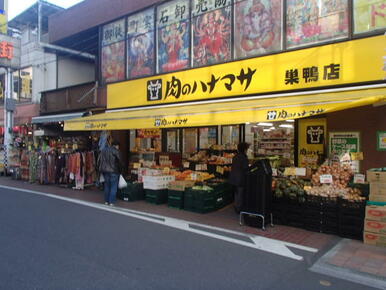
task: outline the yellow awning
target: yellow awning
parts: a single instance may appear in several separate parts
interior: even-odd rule
[[[386,101],[386,87],[382,88],[355,90],[340,92],[322,93],[283,97],[265,96],[253,99],[234,101],[224,101],[215,103],[199,104],[187,104],[173,107],[155,108],[145,108],[115,112],[109,112],[97,115],[65,121],[64,131],[115,130],[184,127],[237,124],[251,122],[278,121],[308,117],[327,113]]]

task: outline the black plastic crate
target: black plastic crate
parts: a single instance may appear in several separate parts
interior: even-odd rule
[[[363,240],[363,227],[361,228],[355,227],[357,226],[340,225],[339,229],[339,233],[338,233],[340,237],[346,238],[359,240]]]
[[[363,229],[364,225],[364,217],[360,217],[348,215],[342,215],[342,213],[339,217],[339,222],[340,226],[345,227],[355,227]]]
[[[352,211],[356,210],[360,212],[365,212],[366,202],[367,201],[363,201],[357,202],[351,201],[344,199],[340,199],[339,202],[339,210],[349,210],[347,211],[354,210]]]
[[[168,191],[167,189],[155,190],[146,189],[146,201],[150,203],[157,204],[162,204],[167,203],[168,199]]]
[[[183,209],[184,207],[184,200],[180,197],[172,196],[168,196],[168,207],[180,209]]]
[[[133,183],[127,182],[128,186],[125,188],[118,190],[119,197],[124,200],[127,201],[131,201],[144,200],[145,198],[145,192],[143,188],[143,184],[141,183]]]

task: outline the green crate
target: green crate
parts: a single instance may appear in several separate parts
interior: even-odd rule
[[[206,191],[189,189],[185,191],[184,204],[184,209],[200,213],[205,213],[213,211],[217,209],[217,195],[213,192],[215,191]]]
[[[144,200],[145,198],[145,194],[142,183],[128,183],[128,186],[125,188],[119,190],[119,195],[118,197],[126,201],[131,201]]]
[[[184,205],[184,199],[185,191],[181,191],[171,190],[169,188],[168,193],[168,206],[171,207],[181,209],[183,209]]]
[[[167,189],[155,190],[146,189],[146,201],[150,203],[157,204],[162,204],[167,203],[168,199],[168,191]]]

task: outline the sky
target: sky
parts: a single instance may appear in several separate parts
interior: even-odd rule
[[[32,5],[38,1],[35,0],[8,0],[8,19],[10,20],[28,8]],[[57,5],[61,7],[66,8],[70,7],[78,3],[84,1],[82,0],[48,0],[47,2]]]

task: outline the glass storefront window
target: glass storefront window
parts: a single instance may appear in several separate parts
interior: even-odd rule
[[[287,48],[296,47],[304,45],[318,43],[324,41],[348,37],[348,1],[344,0],[331,1],[327,0],[310,0],[306,1],[302,0],[287,0],[287,40],[286,38]]]
[[[12,98],[16,100],[20,99],[19,98],[20,90],[20,82],[21,84],[20,77],[20,73],[19,71],[15,71],[14,73],[13,71],[13,87]]]
[[[20,70],[19,89],[20,96],[19,101],[21,102],[26,101],[30,101],[32,98],[32,81],[33,77],[32,72],[32,67],[31,67]]]
[[[207,128],[199,128],[199,131],[200,149],[208,149],[213,145],[217,144],[217,127],[211,127]]]
[[[283,23],[282,18],[282,0],[263,0],[259,1],[253,0],[236,0],[234,6],[235,13],[234,24],[235,31],[234,36],[235,40],[234,43],[235,59],[241,58],[255,56],[280,50],[282,41],[282,27]]]
[[[240,126],[238,125],[232,125],[228,126],[222,126],[221,128],[222,132],[221,137],[221,143],[224,147],[224,149],[229,150],[237,150],[237,146],[240,140]]]
[[[187,128],[183,129],[183,153],[192,153],[196,152],[198,148],[197,139],[197,135],[198,133],[196,128]]]
[[[353,16],[354,20],[354,27],[353,29],[354,33],[358,33],[369,32],[378,29],[386,29],[386,6],[384,0],[354,0],[353,2],[354,8],[353,6],[354,14]]]
[[[179,152],[180,150],[179,130],[177,129],[168,129],[166,130],[167,144],[167,152]]]

